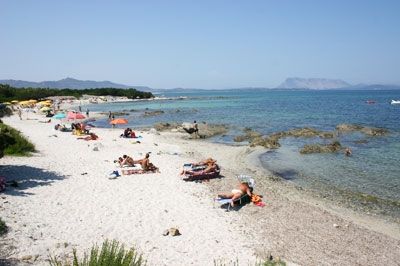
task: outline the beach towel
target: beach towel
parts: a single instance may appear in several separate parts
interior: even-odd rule
[[[204,171],[199,171],[194,174],[185,174],[185,177],[182,179],[185,181],[190,181],[203,180],[217,178],[220,176],[220,170],[212,172],[204,173]]]
[[[124,169],[121,171],[123,175],[127,175],[142,174],[159,173],[159,169],[157,167],[156,169],[148,170],[146,171],[142,169],[126,169],[126,170]]]

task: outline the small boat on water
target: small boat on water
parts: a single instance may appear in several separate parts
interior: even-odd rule
[[[400,104],[400,100],[391,100],[391,104]]]

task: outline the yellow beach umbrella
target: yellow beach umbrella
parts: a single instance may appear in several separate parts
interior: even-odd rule
[[[53,104],[49,103],[39,103],[39,105],[44,106],[50,106]]]
[[[14,100],[10,102],[14,104],[20,102],[18,100]]]
[[[37,103],[39,101],[32,99],[31,99],[27,102],[33,103]]]
[[[52,110],[50,107],[45,107],[47,106],[43,107],[39,110],[43,112],[44,112]]]
[[[7,105],[11,105],[13,103],[9,102],[3,102],[3,104]]]

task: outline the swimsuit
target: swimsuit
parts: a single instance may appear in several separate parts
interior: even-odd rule
[[[233,189],[231,192],[234,194],[242,194],[240,195],[244,194],[241,190],[237,189]]]

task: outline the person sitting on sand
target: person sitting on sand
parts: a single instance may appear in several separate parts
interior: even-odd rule
[[[99,137],[94,133],[90,133],[88,136],[84,137],[79,137],[76,139],[81,139],[87,141],[93,140],[97,140]]]
[[[123,155],[122,157],[122,161],[120,160],[119,159],[119,163],[122,168],[123,166],[134,167],[136,162],[137,164],[138,162],[134,160],[133,159],[133,158],[127,155]],[[121,157],[120,158],[121,160]]]
[[[156,171],[159,169],[151,163],[149,159],[150,153],[146,153],[145,157],[144,158],[134,162],[139,163],[144,171]]]
[[[252,189],[247,182],[240,182],[237,189],[232,189],[232,191],[230,193],[226,193],[218,194],[218,197],[224,199],[232,199],[231,203],[230,203],[233,208],[234,204],[234,201],[246,194],[251,197],[252,195]]]
[[[124,131],[124,133],[119,136],[122,137],[129,138],[131,133],[131,129],[130,128],[126,128]]]

